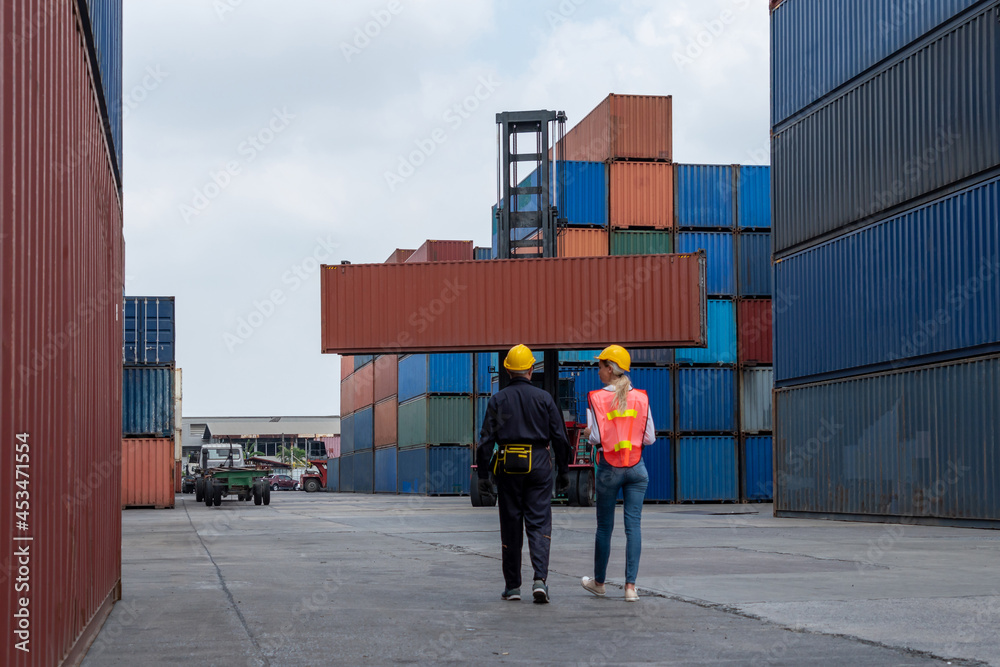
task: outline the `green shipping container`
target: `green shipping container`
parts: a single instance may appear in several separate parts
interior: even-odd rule
[[[408,447],[427,445],[454,444],[468,445],[474,442],[473,411],[472,398],[468,396],[430,396],[424,395],[399,404],[398,415],[398,445],[400,449]]]
[[[635,255],[673,253],[673,231],[668,231],[616,230],[612,230],[610,238],[610,255]]]

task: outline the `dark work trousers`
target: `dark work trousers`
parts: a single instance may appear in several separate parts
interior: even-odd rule
[[[532,472],[525,474],[511,475],[503,473],[496,474],[502,550],[502,568],[507,590],[521,588],[521,556],[524,532],[527,533],[529,551],[535,579],[547,579],[552,526],[551,502],[553,483],[549,449],[536,446],[533,450]]]

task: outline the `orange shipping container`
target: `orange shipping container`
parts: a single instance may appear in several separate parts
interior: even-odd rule
[[[605,256],[609,254],[609,238],[607,229],[573,228],[563,228],[558,231],[558,257],[574,257]]]
[[[352,355],[341,356],[341,380],[344,380],[353,373],[354,359]]]
[[[182,470],[182,461],[176,460],[174,466],[174,489],[175,493],[182,493],[182,479],[183,475]]]
[[[373,400],[377,402],[397,393],[398,380],[397,355],[383,355],[376,358],[374,365],[374,383]]]
[[[398,421],[397,404],[397,397],[394,395],[389,398],[376,403],[374,407],[374,447],[378,448],[397,444],[397,425]]]
[[[139,507],[174,508],[174,462],[174,442],[172,438],[151,438],[149,439],[123,439],[121,463],[122,477],[122,508]]]
[[[567,132],[563,141],[565,152],[561,159],[599,162],[618,159],[631,159],[672,161],[672,98],[667,96],[623,95],[611,94],[606,98],[585,117]]]
[[[384,263],[403,263],[416,251],[413,249],[399,249],[397,248],[385,261]]]
[[[634,228],[669,229],[673,227],[674,209],[674,169],[670,163],[613,162],[608,165],[609,219],[610,228]]]
[[[340,389],[341,391],[340,401],[341,405],[340,412],[341,417],[349,415],[355,411],[354,402],[355,397],[354,390],[354,381],[355,377],[353,374],[342,380]]]
[[[354,389],[353,410],[357,411],[373,405],[374,401],[374,363],[369,363],[356,371],[352,376],[354,383],[353,387]]]

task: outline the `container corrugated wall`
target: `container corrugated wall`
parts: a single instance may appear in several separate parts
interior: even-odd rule
[[[907,50],[872,72],[865,80],[772,136],[772,156],[775,204],[774,249],[777,254],[796,249],[859,220],[866,220],[1000,164],[1000,42],[1000,29],[995,6],[986,6],[963,24],[939,38],[929,38],[919,50]]]
[[[735,432],[735,403],[736,399],[735,382],[735,371],[731,369],[703,368],[680,368],[677,372],[677,432]]]
[[[350,415],[342,415],[340,423],[341,427],[341,456],[354,452],[355,447],[354,420],[354,414]]]
[[[672,441],[668,436],[658,436],[653,445],[643,446],[642,457],[649,479],[645,500],[650,501],[674,501],[676,497],[674,485],[674,455]]]
[[[439,353],[437,354],[412,354],[400,359],[398,369],[398,396],[400,403],[424,394],[472,394],[472,355],[467,353]]]
[[[374,457],[374,493],[397,493],[397,447],[388,447],[375,450]]]
[[[573,379],[574,401],[577,407],[577,421],[585,423],[586,419],[587,396],[589,391],[599,389],[601,385],[596,364],[588,366],[576,366],[560,368],[560,379]],[[666,426],[660,426],[664,430],[671,430]]]
[[[172,438],[123,439],[121,461],[121,503],[123,508],[138,507],[173,508],[175,499],[174,456],[174,442]]]
[[[341,355],[341,379],[342,381],[348,378],[354,371],[354,359],[352,355]]]
[[[738,274],[737,279],[738,295],[742,297],[770,297],[773,292],[773,274],[771,262],[771,239],[769,233],[754,233],[742,232],[736,236],[738,261]]]
[[[109,115],[109,125],[113,141],[112,152],[115,156],[120,174],[123,166],[123,119],[122,102],[123,98],[122,37],[123,5],[122,0],[87,0],[90,27],[97,59],[103,101]]]
[[[706,263],[706,288],[708,296],[734,296],[736,287],[735,282],[736,273],[735,268],[734,234],[725,232],[678,232],[676,243],[678,252],[685,253],[695,252],[703,249],[707,252]]]
[[[173,369],[164,367],[134,367],[122,369],[122,393],[121,434],[128,436],[162,438],[173,437],[174,423]]]
[[[684,502],[714,502],[738,500],[737,458],[735,438],[728,436],[685,436],[678,439],[676,462],[677,470],[677,500]]]
[[[770,167],[764,166],[739,166],[737,190],[737,223],[740,228],[771,228],[771,216]]]
[[[373,441],[375,448],[397,444],[397,401],[396,396],[392,396],[375,404],[373,410],[374,433]]]
[[[736,313],[735,301],[710,299],[707,302],[707,334],[708,344],[706,348],[676,348],[674,355],[677,363],[696,364],[735,364],[737,360]]]
[[[172,365],[175,361],[175,308],[174,297],[125,297],[123,309],[123,365]]]
[[[656,229],[668,229],[673,227],[674,211],[674,167],[668,163],[638,162],[613,162],[608,165],[609,223],[612,228],[623,228],[632,227]]]
[[[468,396],[422,396],[400,404],[398,408],[398,436],[400,448],[431,444],[460,444],[467,445],[474,442],[473,429],[472,399]]]
[[[341,460],[338,456],[337,458],[328,459],[327,464],[327,481],[326,490],[335,492],[340,491],[340,464]]]
[[[557,239],[557,252],[559,257],[587,257],[608,255],[608,229],[572,228],[559,228]]]
[[[772,338],[773,320],[772,302],[769,298],[758,300],[740,300],[737,304],[737,325],[738,357],[741,364],[771,364],[773,360],[773,342]]]
[[[609,241],[609,254],[614,255],[632,255],[663,254],[673,252],[673,234],[669,231],[647,230],[611,230]]]
[[[339,470],[340,475],[339,492],[354,492],[355,479],[354,478],[354,464],[355,460],[354,453],[353,452],[341,456],[339,460],[340,461]]]
[[[602,349],[596,349],[592,350],[582,350],[560,351],[558,354],[560,362],[579,363],[596,363],[596,358],[600,353]]]
[[[374,361],[373,400],[377,402],[389,397],[397,394],[398,381],[397,376],[397,369],[398,359],[396,355],[381,355]]]
[[[355,409],[354,401],[355,397],[354,382],[354,376],[353,373],[341,381],[340,390],[340,413],[342,417],[353,413]]]
[[[374,448],[374,410],[372,406],[369,406],[357,411],[353,416],[354,426],[354,451],[367,450]]]
[[[9,555],[20,537],[31,537],[31,589],[14,594],[13,580],[8,579],[0,604],[5,629],[0,640],[0,665],[58,665],[63,659],[77,660],[121,593],[121,392],[123,260],[122,213],[118,182],[110,159],[117,147],[108,144],[105,125],[91,81],[98,64],[91,62],[79,26],[88,27],[90,18],[78,15],[79,3],[6,2],[0,12],[0,82],[0,118],[3,148],[0,154],[0,300],[3,322],[0,340],[0,424],[6,457],[0,489],[0,531]],[[31,505],[27,530],[15,526],[15,453],[28,454]],[[31,622],[30,654],[16,649],[11,625],[21,597],[27,598]],[[120,98],[111,100],[113,117],[120,117]],[[114,58],[115,43],[109,43],[106,53]],[[108,7],[121,14],[121,2]]]
[[[740,370],[740,402],[741,430],[745,433],[771,432],[772,428],[772,406],[773,368],[749,368]]]
[[[734,227],[736,210],[734,199],[735,178],[733,166],[709,165],[685,165],[677,164],[676,168],[676,226],[681,227]]]
[[[674,350],[671,348],[636,348],[630,350],[631,359],[633,364],[648,364],[660,366],[670,364],[674,362]]]
[[[405,259],[403,263],[426,262],[439,262],[469,260],[473,260],[473,241],[435,240],[428,240]]]
[[[365,451],[358,451],[353,454],[354,461],[353,466],[354,481],[353,488],[353,493],[364,493],[371,494],[374,490],[374,450],[367,450]]]
[[[353,358],[354,367],[354,371],[357,371],[374,360],[374,355],[370,354],[363,354],[361,355],[355,355]]]
[[[499,365],[499,360],[498,353],[477,353],[476,358],[477,365],[476,372],[476,392],[480,394],[490,394],[492,377],[490,368],[494,368],[496,372],[503,372]]]
[[[808,105],[834,90],[980,0],[940,0],[906,3],[865,0],[784,0],[771,14],[772,50],[771,54],[772,124],[777,125]]]
[[[474,429],[473,433],[474,437],[474,443],[477,443],[482,430],[482,426],[488,406],[489,396],[482,396],[476,398],[474,402]]]
[[[784,317],[778,319],[775,334],[776,351],[775,369],[778,382],[867,366],[887,367],[899,360],[1000,343],[1000,226],[1000,179],[996,179],[786,258],[775,264],[776,288],[797,297]]]
[[[792,512],[852,515],[867,517],[901,516],[952,519],[1000,520],[1000,447],[1000,421],[1000,357],[990,357],[778,390],[776,394],[774,451],[776,480],[775,513],[781,515]]]
[[[613,159],[670,160],[672,156],[672,100],[670,96],[624,95],[611,94],[566,133],[563,141],[564,153],[561,157],[566,160],[602,162]]]
[[[354,412],[366,407],[374,404],[374,364],[368,363],[352,374],[351,379],[354,393],[353,404]]]
[[[397,456],[398,492],[405,494],[438,495],[465,495],[469,493],[472,459],[470,446],[434,446],[405,449],[400,449]]]
[[[743,472],[743,495],[746,500],[759,501],[768,501],[773,499],[774,486],[773,481],[772,435],[763,436],[749,436],[744,438],[743,459],[744,463]]]
[[[650,411],[654,421],[654,427],[658,430],[670,430],[673,422],[673,383],[670,369],[665,367],[653,367],[649,368],[632,368],[629,373],[630,379],[636,388],[646,391],[649,399]],[[600,389],[599,385],[585,388],[587,391]]]

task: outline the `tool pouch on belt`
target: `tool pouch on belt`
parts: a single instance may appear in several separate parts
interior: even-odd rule
[[[508,474],[526,474],[531,471],[532,459],[532,445],[513,444],[509,444],[501,447],[497,461],[495,465],[494,472],[500,470]]]

